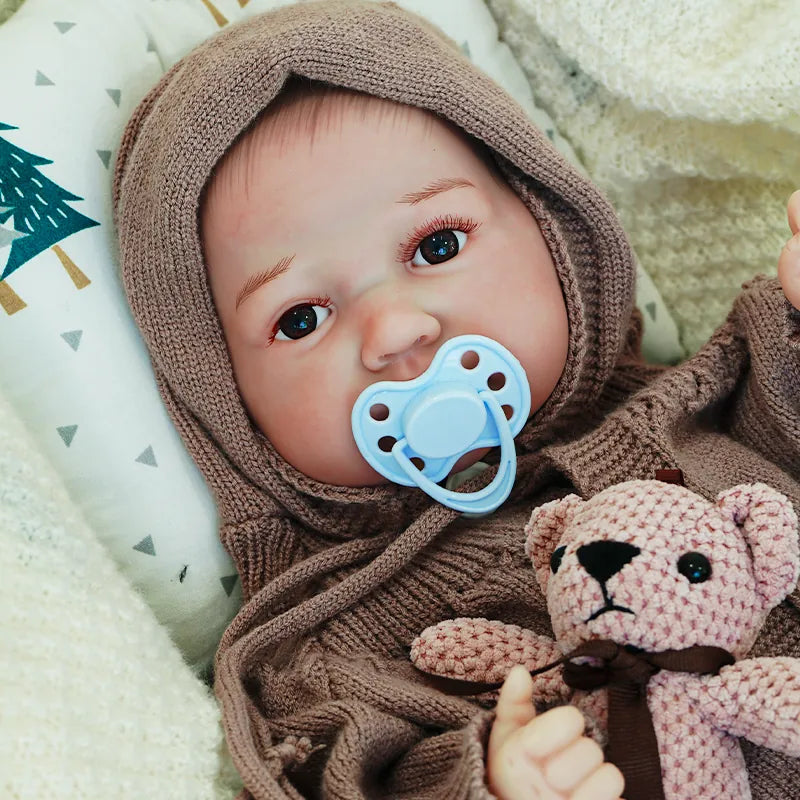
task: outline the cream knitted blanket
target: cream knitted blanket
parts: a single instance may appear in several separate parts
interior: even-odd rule
[[[6,401],[0,397],[0,675],[0,796],[5,800],[48,798],[55,800],[143,800],[220,800],[233,797],[235,781],[221,752],[222,738],[219,709],[206,687],[191,672],[146,603],[131,589],[71,502],[55,471],[39,452]]]
[[[686,348],[694,352],[722,319],[741,283],[757,272],[775,273],[778,254],[789,233],[784,205],[791,191],[800,187],[800,17],[799,0],[586,0],[487,0],[502,34],[530,78],[536,102],[547,110],[618,211],[644,269],[651,275],[677,322]]]

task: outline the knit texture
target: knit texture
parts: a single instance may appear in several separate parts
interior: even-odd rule
[[[143,101],[126,129],[116,166],[114,195],[123,279],[133,314],[143,334],[168,411],[218,501],[222,523],[221,538],[239,568],[246,604],[224,635],[216,661],[216,686],[232,756],[252,798],[487,797],[482,756],[492,716],[482,704],[443,696],[420,682],[408,659],[408,647],[422,627],[457,616],[497,618],[548,634],[548,615],[519,538],[533,506],[573,490],[585,496],[626,477],[650,477],[657,466],[681,466],[693,489],[708,496],[740,481],[739,472],[759,477],[798,500],[797,352],[788,344],[800,329],[774,283],[756,282],[744,293],[727,326],[699,358],[671,372],[641,363],[639,318],[632,310],[634,266],[627,240],[602,193],[565,163],[520,108],[428,23],[391,5],[333,0],[287,7],[224,30],[178,63]],[[540,224],[563,288],[570,326],[569,361],[554,393],[518,436],[517,482],[506,504],[489,519],[467,520],[412,488],[390,485],[359,489],[320,484],[292,469],[252,425],[241,403],[206,279],[198,233],[199,198],[214,165],[246,126],[272,101],[290,72],[429,109],[485,142],[511,185]],[[762,644],[770,655],[797,653],[797,643],[785,634],[795,622],[793,607],[768,619]],[[717,430],[697,424],[696,415],[723,403],[726,410]],[[796,784],[795,766],[780,764],[780,788]],[[472,491],[495,476],[494,465],[462,487]],[[757,782],[762,755],[756,750],[750,768]],[[769,440],[757,436],[769,425]]]
[[[47,797],[62,800],[169,798],[175,800],[230,800],[236,792],[236,780],[222,756],[222,734],[219,711],[206,686],[192,673],[145,602],[131,588],[67,494],[57,474],[4,399],[0,399],[0,604],[3,610],[0,620],[0,796],[7,800]]]
[[[689,352],[695,352],[723,319],[742,282],[757,272],[774,273],[779,252],[789,233],[784,205],[792,191],[800,186],[800,58],[797,51],[800,24],[795,1],[711,0],[700,4],[683,0],[665,5],[654,0],[598,0],[543,3],[533,0],[487,0],[502,33],[529,78],[535,98],[578,153],[591,176],[608,195],[619,214],[640,261],[664,297]]]
[[[742,660],[768,613],[796,584],[800,567],[797,516],[787,498],[763,484],[743,485],[722,492],[713,504],[685,488],[654,481],[630,481],[606,489],[586,502],[574,495],[536,507],[526,528],[526,547],[547,600],[556,641],[499,621],[456,619],[428,628],[412,643],[411,658],[417,668],[442,676],[477,681],[501,681],[515,663],[538,670],[590,640],[609,640],[647,654],[703,646],[720,647]],[[743,737],[798,758],[800,752],[800,658],[756,658],[722,667],[718,675],[694,675],[687,671],[662,670],[647,681],[647,700],[657,740],[665,800],[691,800],[699,797],[726,800],[746,800],[751,797],[743,757],[735,737]],[[606,722],[594,692],[571,692],[557,670],[534,675],[534,698],[538,703],[572,699],[596,722]]]

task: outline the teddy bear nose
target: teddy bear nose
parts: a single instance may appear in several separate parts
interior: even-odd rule
[[[578,547],[577,554],[579,562],[590,575],[603,584],[611,577],[618,572],[636,556],[641,552],[639,548],[628,543],[611,541],[597,541]]]

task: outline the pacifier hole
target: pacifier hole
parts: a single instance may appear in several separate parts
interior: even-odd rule
[[[514,413],[513,407],[507,404],[501,405],[501,407],[505,415],[507,420],[511,419]]]
[[[419,471],[423,471],[425,467],[425,463],[423,459],[418,457],[414,457],[409,460],[415,466],[416,466]]]
[[[506,382],[506,376],[501,372],[496,372],[490,375],[487,381],[488,388],[493,391],[497,391],[503,388]]]
[[[378,446],[381,451],[389,453],[392,449],[397,440],[391,436],[383,436],[378,441]]]
[[[389,408],[385,404],[379,403],[380,404],[375,404],[370,407],[370,414],[371,418],[377,421],[385,421],[389,416]]]
[[[470,370],[474,369],[478,364],[480,360],[479,355],[475,351],[469,350],[462,355],[461,359],[461,363],[464,368]]]

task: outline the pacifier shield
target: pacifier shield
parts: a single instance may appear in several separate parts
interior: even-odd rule
[[[466,384],[446,383],[429,387],[414,398],[406,408],[403,422],[408,446],[422,458],[447,458],[455,452],[463,452],[470,448],[486,425],[487,415],[486,408],[473,388]]]
[[[530,409],[530,390],[525,372],[518,360],[504,347],[490,338],[478,335],[463,335],[449,340],[440,347],[427,370],[421,375],[409,381],[379,381],[365,388],[354,404],[351,419],[354,438],[361,454],[374,469],[393,482],[408,486],[416,485],[443,504],[468,513],[486,513],[494,509],[509,495],[516,472],[516,457],[513,439],[526,423]],[[495,478],[490,485],[472,494],[452,492],[437,485],[449,474],[459,458],[469,452],[501,445],[501,461]]]

